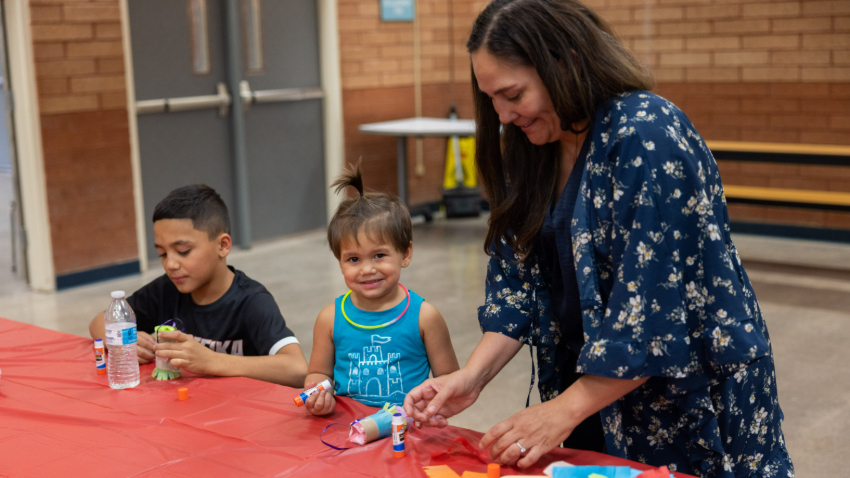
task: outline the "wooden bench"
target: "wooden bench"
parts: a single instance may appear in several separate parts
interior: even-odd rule
[[[722,141],[705,141],[717,161],[732,160],[739,161],[785,163],[808,165],[850,166],[850,147],[846,146]],[[823,191],[728,185],[724,185],[726,202],[841,211],[850,211],[850,192]]]

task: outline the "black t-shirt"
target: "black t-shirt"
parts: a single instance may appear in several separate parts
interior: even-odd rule
[[[248,277],[242,272],[228,266],[235,275],[228,291],[214,303],[196,306],[190,294],[181,294],[167,275],[161,276],[140,289],[127,299],[136,316],[138,330],[153,334],[154,327],[176,318],[182,321],[185,333],[194,335],[195,339],[212,350],[233,355],[248,356],[272,355],[285,345],[298,342],[293,333],[287,326],[274,299],[264,286]]]

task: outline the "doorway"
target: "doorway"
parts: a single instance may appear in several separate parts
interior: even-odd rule
[[[216,189],[228,206],[234,238],[245,233],[238,228],[247,223],[249,237],[260,241],[322,227],[326,224],[324,141],[318,34],[318,8],[315,0],[128,0],[128,4],[147,245],[149,257],[156,257],[150,221],[155,205],[173,189],[187,184],[204,183]],[[228,54],[228,36],[236,24],[239,34],[239,55]],[[243,129],[234,128],[233,116],[237,100],[242,110]],[[241,177],[237,151],[241,142],[245,155]],[[241,79],[236,89],[232,85],[233,67]],[[231,1],[238,3],[237,13],[227,7]],[[237,199],[248,205],[246,209],[238,208]]]

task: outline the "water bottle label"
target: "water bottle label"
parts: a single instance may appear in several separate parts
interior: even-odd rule
[[[136,324],[127,322],[123,323],[114,323],[106,325],[106,341],[107,345],[129,345],[137,343],[137,331]]]

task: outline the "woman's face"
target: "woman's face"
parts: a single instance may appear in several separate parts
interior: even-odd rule
[[[534,68],[530,66],[518,65],[498,59],[484,47],[471,54],[473,70],[480,90],[489,95],[502,124],[513,124],[522,129],[532,144],[541,145],[561,140],[565,133],[560,127],[560,119],[556,113],[550,97],[540,77]]]

